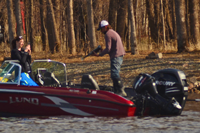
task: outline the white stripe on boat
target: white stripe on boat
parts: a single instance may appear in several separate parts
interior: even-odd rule
[[[71,104],[64,100],[57,97],[48,96],[44,96],[54,102],[56,105],[60,106],[62,107],[58,107],[61,109],[66,112],[76,115],[86,116],[90,116],[94,115],[80,110]],[[61,106],[64,104],[68,104],[69,105],[68,108]]]

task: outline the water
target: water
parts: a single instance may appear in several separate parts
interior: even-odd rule
[[[183,111],[180,116],[168,117],[120,117],[122,118],[114,117],[74,117],[70,116],[50,117],[44,117],[18,118],[14,117],[10,118],[0,118],[0,132],[3,133],[66,133],[122,133],[177,133],[200,133],[200,112],[190,111]]]

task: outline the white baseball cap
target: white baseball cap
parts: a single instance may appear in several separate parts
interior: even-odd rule
[[[99,26],[97,30],[100,30],[101,28],[109,25],[108,21],[104,20],[102,20],[99,24]]]

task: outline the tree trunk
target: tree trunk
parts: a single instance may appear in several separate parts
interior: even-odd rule
[[[97,30],[97,28],[99,25],[99,23],[103,17],[103,8],[102,10],[103,1],[101,0],[92,0],[93,2],[93,12],[94,10],[93,14],[96,14],[92,16],[94,16],[94,22],[95,30]],[[101,34],[100,32],[96,32],[96,42],[99,42]]]
[[[70,53],[73,55],[77,54],[76,53],[75,37],[74,29],[73,16],[73,0],[67,0],[68,13],[67,11],[68,15],[67,14],[68,18],[68,31],[69,35],[68,40],[70,48]]]
[[[172,4],[171,5],[170,0],[166,0],[165,3],[162,3],[167,6],[163,9],[165,9],[166,19],[166,27],[167,25],[166,32],[167,32],[166,36],[166,40],[168,41],[172,39],[174,39],[173,32],[174,29],[173,28],[172,23],[173,19],[172,21],[173,14],[172,16],[173,12],[173,6],[171,6]],[[169,9],[170,5],[172,9],[171,8],[171,13],[170,11],[170,7]]]
[[[153,1],[151,0],[146,0],[146,9],[148,16],[149,25],[151,37],[154,42],[157,42],[158,38],[158,30],[155,23],[154,22],[155,16],[154,12],[154,8]]]
[[[18,36],[23,36],[24,34],[23,33],[22,24],[22,20],[20,6],[20,0],[15,0],[15,14],[16,20],[17,26],[16,24],[17,28],[17,31],[16,32]]]
[[[175,5],[175,1],[169,1],[171,2],[172,12],[172,20],[173,34],[173,38],[176,39],[177,37],[177,32],[176,21],[175,17],[176,19]]]
[[[7,5],[8,19],[9,37],[10,48],[12,49],[12,43],[11,43],[14,38],[15,34],[14,27],[13,23],[14,25],[14,18],[13,9],[13,5],[12,0],[7,0]]]
[[[109,15],[108,19],[109,23],[112,27],[115,31],[116,30],[117,20],[117,5],[119,4],[117,4],[119,0],[110,0],[109,11]]]
[[[102,5],[103,1],[101,0],[92,0],[93,4],[92,2],[93,8],[93,14],[96,14],[92,16],[94,17],[94,25],[96,26],[100,26],[98,25],[101,20],[102,16]]]
[[[37,52],[38,50],[37,51],[38,47],[36,43],[35,42],[35,38],[34,40],[35,36],[35,29],[34,16],[33,11],[34,13],[34,5],[33,0],[29,0],[29,39],[31,47],[33,52]]]
[[[60,9],[61,11],[60,4],[60,0],[56,0],[54,1],[55,3],[55,9],[54,7],[55,13],[55,18],[57,26],[57,31],[61,31],[59,30],[60,28],[61,14],[61,13]]]
[[[163,7],[163,0],[161,0],[161,13],[162,19],[163,33],[163,42],[164,48],[166,46],[166,42],[165,29],[165,18],[164,20],[165,16],[164,18]]]
[[[131,32],[131,54],[135,54],[133,55],[138,54],[139,54],[138,48],[137,47],[136,32],[135,23],[135,19],[133,5],[133,0],[128,0],[129,9],[130,17]]]
[[[199,0],[190,0],[189,4],[191,5],[189,7],[190,11],[189,9],[190,13],[190,31],[191,35],[189,36],[191,36],[191,40],[193,44],[194,44],[196,49],[199,50],[200,50],[199,37],[199,26],[198,13],[199,9],[198,11],[199,4],[198,6],[199,2]]]
[[[45,9],[46,5],[46,1],[45,3],[46,0],[40,0],[40,6],[41,4],[40,12],[40,16],[41,30],[41,37],[43,48],[44,49],[42,50],[49,51],[48,40],[48,35],[47,30],[45,25],[46,17],[46,7]]]
[[[127,7],[128,5],[127,0],[119,0],[119,8],[117,12],[117,30],[116,30],[122,39],[123,44],[125,44],[125,28],[126,24],[127,12]]]
[[[54,11],[53,7],[52,2],[51,0],[47,0],[47,12],[48,10],[47,17],[48,18],[47,21],[48,37],[49,42],[49,46],[52,53],[58,52],[56,51],[59,49],[57,49],[60,45],[59,35],[58,34],[56,22],[55,17]]]
[[[185,0],[175,0],[176,14],[176,18],[177,34],[178,50],[178,52],[182,52],[188,49],[186,48],[189,48],[189,45],[187,39],[186,27],[185,12]]]
[[[136,18],[135,22],[136,26],[137,39],[137,43],[138,45],[141,41],[141,37],[142,33],[144,36],[144,32],[143,30],[145,29],[143,29],[145,22],[144,15],[145,17],[145,13],[144,2],[143,4],[144,0],[136,0],[136,4],[137,2],[136,7],[136,11],[135,15],[136,14],[135,18]],[[133,12],[134,14],[134,11]]]
[[[87,16],[86,18],[87,14],[87,13],[86,9],[87,10],[86,6],[87,8],[86,4],[87,6],[86,2],[82,1],[80,1],[78,9],[79,8],[79,10],[78,10],[80,15],[78,19],[79,21],[78,25],[80,26],[75,28],[81,28],[79,29],[80,35],[79,33],[80,37],[80,41],[79,39],[80,43],[80,47],[79,45],[80,52],[84,52],[87,48],[88,49],[85,44],[88,42],[86,42],[87,40],[87,31],[86,29],[87,25],[86,27],[87,20]]]
[[[59,0],[55,0],[55,17],[57,28],[57,33],[60,41],[61,41],[61,38],[60,39],[61,35],[61,31],[60,33],[61,29],[61,20],[62,22],[61,17],[61,1]],[[61,42],[60,43],[60,45],[55,46],[57,47],[56,48],[57,53],[58,51],[62,53],[62,48],[61,44],[62,45]]]
[[[186,27],[186,34],[187,42],[190,42],[189,41],[191,32],[190,34],[190,27],[189,29],[190,25],[188,24],[190,24],[189,20],[190,22],[189,18],[190,14],[189,16],[189,4],[190,0],[185,0],[185,17],[186,21],[185,19]],[[189,44],[190,43],[188,43],[188,44]]]
[[[90,43],[90,46],[93,50],[96,46],[96,38],[95,34],[94,21],[93,11],[92,4],[92,0],[87,0],[87,10],[88,18],[87,16],[88,20],[88,31]]]
[[[30,36],[29,33],[29,26],[30,28],[29,23],[30,25],[29,20],[30,20],[29,17],[29,0],[24,0],[25,14],[25,23],[26,29],[25,27],[26,36],[24,36],[26,41],[29,41],[30,43],[29,36]]]
[[[157,28],[155,29],[158,29],[153,32],[157,32],[157,41],[156,41],[159,45],[161,38],[161,34],[160,36],[161,32],[162,27],[161,29],[162,26],[160,25],[162,25],[161,20],[161,11],[160,4],[160,0],[154,0],[154,9],[155,7],[154,14],[155,17],[154,18],[155,23],[154,23]]]

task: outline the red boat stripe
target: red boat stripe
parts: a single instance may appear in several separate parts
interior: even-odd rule
[[[108,110],[119,111],[118,109],[110,108],[100,107],[96,106],[84,105],[80,104],[76,104],[64,103],[60,102],[60,105],[54,104],[41,103],[42,106],[55,107],[68,108],[77,108],[72,105],[79,106],[87,107],[96,108]]]

